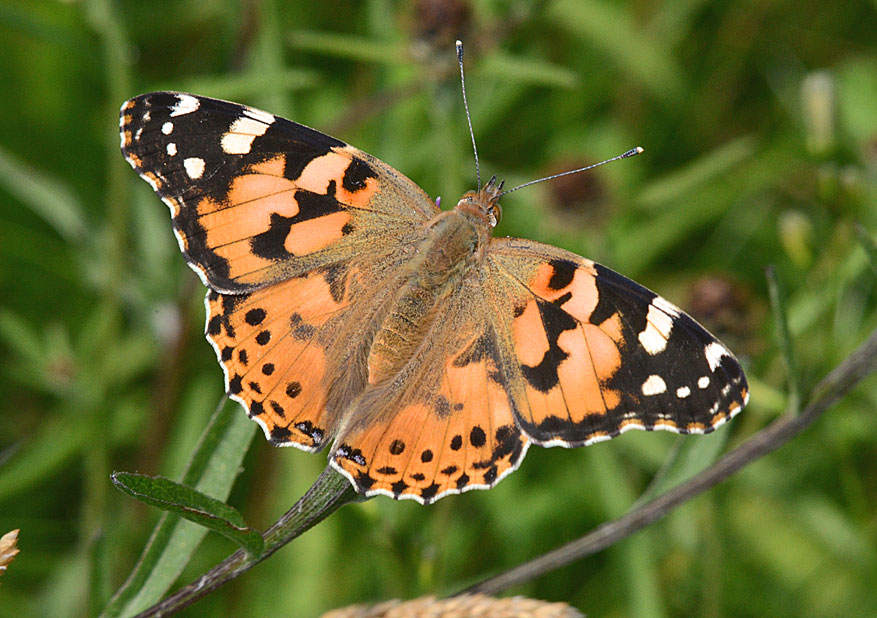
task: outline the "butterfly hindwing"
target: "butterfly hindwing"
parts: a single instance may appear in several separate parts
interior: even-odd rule
[[[517,426],[497,337],[489,323],[482,320],[485,308],[480,286],[472,284],[459,291],[456,298],[443,308],[425,345],[407,369],[407,377],[378,387],[359,400],[351,412],[352,424],[340,434],[330,457],[333,465],[350,478],[360,492],[367,495],[382,494],[427,503],[448,494],[491,487],[520,465],[530,443]]]
[[[511,239],[493,239],[489,259],[494,277],[490,278],[488,297],[493,300],[496,319],[518,359],[510,374],[518,397],[518,420],[523,431],[540,445],[578,446],[613,437],[628,429],[664,429],[682,433],[707,433],[740,411],[748,399],[748,387],[742,370],[730,351],[690,317],[658,295],[607,268],[563,250],[530,241]]]
[[[382,162],[332,137],[260,110],[219,100],[181,93],[159,92],[134,97],[123,105],[120,116],[122,150],[127,160],[171,209],[174,229],[185,258],[210,288],[222,292],[242,292],[302,274],[363,250],[381,237],[394,238],[412,230],[436,213],[436,206],[415,184]]]
[[[276,445],[293,445],[306,450],[319,450],[332,432],[325,417],[327,390],[331,365],[320,334],[330,320],[342,314],[349,303],[349,295],[331,292],[332,281],[324,272],[315,271],[247,294],[220,294],[211,290],[207,296],[207,336],[225,373],[227,394],[245,406],[249,416],[261,424],[267,438]]]

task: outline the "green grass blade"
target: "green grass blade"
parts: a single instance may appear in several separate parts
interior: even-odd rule
[[[801,389],[797,363],[788,325],[786,305],[786,295],[773,267],[768,267],[766,275],[771,306],[774,316],[779,347],[786,365],[788,388],[788,410],[795,415],[800,411],[801,399]]]
[[[19,160],[4,149],[0,148],[0,185],[4,186],[8,191],[56,230],[60,236],[69,242],[78,242],[87,236],[88,226],[83,206],[71,188],[57,179],[51,177]]]
[[[644,618],[661,618],[666,615],[663,610],[664,604],[656,567],[657,563],[654,544],[650,535],[638,535],[612,548],[612,555],[618,569],[624,573],[624,580],[627,614]],[[634,501],[634,492],[631,481],[626,475],[623,463],[615,453],[607,448],[592,457],[595,484],[608,516],[615,516],[627,510]]]
[[[322,53],[336,57],[353,59],[359,62],[371,62],[383,64],[409,64],[411,61],[403,46],[380,42],[371,38],[349,35],[312,31],[299,30],[290,34],[287,39],[290,46],[299,50]]]
[[[486,56],[479,64],[479,71],[489,75],[496,79],[505,80],[537,86],[545,86],[571,89],[576,87],[580,84],[581,78],[576,72],[548,62],[497,52]]]
[[[86,416],[70,414],[60,414],[43,424],[35,434],[13,452],[0,471],[0,504],[24,491],[44,483],[49,483],[61,466],[82,451],[92,436],[91,420]]]
[[[865,251],[867,255],[872,271],[877,272],[877,243],[874,238],[863,225],[857,224],[855,227],[858,241]]]
[[[293,68],[275,70],[264,70],[239,74],[211,76],[199,76],[174,85],[178,90],[229,100],[247,101],[259,96],[264,96],[266,91],[287,92],[317,86],[320,82],[320,75],[312,70]]]

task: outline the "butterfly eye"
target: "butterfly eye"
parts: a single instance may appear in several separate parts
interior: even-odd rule
[[[491,227],[495,227],[499,222],[502,216],[502,208],[498,203],[494,202],[491,206],[488,212]]]

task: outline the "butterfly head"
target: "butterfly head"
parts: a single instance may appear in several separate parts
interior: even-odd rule
[[[456,209],[470,219],[492,228],[496,226],[502,217],[502,209],[498,199],[503,194],[502,190],[504,181],[498,182],[494,175],[481,190],[466,192],[458,202]]]

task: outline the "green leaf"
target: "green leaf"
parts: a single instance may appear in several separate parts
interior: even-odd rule
[[[101,615],[106,617],[115,616],[132,616],[142,611],[160,599],[177,579],[206,533],[207,529],[166,512],[158,522],[135,568]],[[200,492],[220,500],[227,498],[240,469],[241,462],[256,432],[257,425],[248,419],[238,405],[227,405],[226,398],[214,413],[189,461],[181,482],[195,488]]]
[[[114,484],[121,491],[145,503],[179,515],[225,536],[238,544],[252,556],[259,556],[264,548],[263,538],[259,532],[247,526],[241,514],[233,507],[200,492],[188,486],[163,477],[153,477],[134,473],[116,472],[111,477]]]

